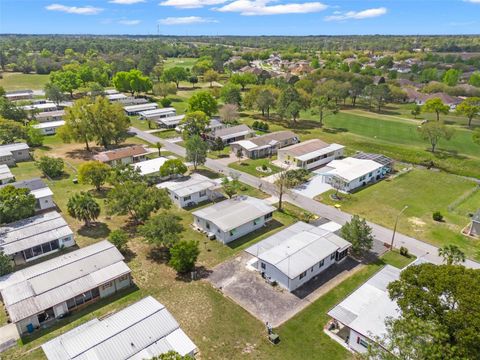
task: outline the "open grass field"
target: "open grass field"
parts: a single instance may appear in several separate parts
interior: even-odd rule
[[[164,68],[167,69],[177,66],[191,69],[198,60],[197,58],[184,58],[178,57],[180,58],[167,58],[164,63]]]
[[[247,159],[232,163],[228,165],[230,168],[250,174],[257,177],[264,177],[272,175],[282,171],[282,169],[272,164],[269,159]],[[270,170],[264,171],[266,170],[257,170],[265,167]]]
[[[464,236],[459,232],[471,221],[467,214],[474,212],[480,205],[480,197],[477,186],[474,182],[461,177],[442,172],[422,169],[414,169],[389,181],[385,180],[361,190],[356,193],[344,196],[342,201],[332,201],[329,196],[330,192],[321,195],[317,199],[330,205],[339,203],[344,211],[362,216],[375,223],[388,227],[393,228],[396,216],[405,205],[409,206],[398,222],[398,231],[433,244],[437,246],[443,246],[447,244],[456,244],[469,256],[476,259],[480,259],[480,243]],[[431,218],[434,211],[440,211],[444,216],[444,222],[436,222]]]
[[[16,73],[6,72],[2,73],[3,77],[0,81],[0,85],[7,91],[20,90],[28,90],[26,89],[35,90],[41,90],[48,81],[49,75],[30,74]]]
[[[402,256],[397,249],[392,251],[389,251],[382,255],[382,259],[385,263],[401,269],[408,265],[417,259],[414,255]]]

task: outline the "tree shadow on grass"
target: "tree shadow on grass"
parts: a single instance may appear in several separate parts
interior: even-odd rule
[[[177,281],[181,281],[187,283],[204,279],[208,278],[213,271],[204,267],[205,266],[196,266],[194,272],[195,270],[195,275],[196,276],[192,277],[192,272],[182,273],[177,273],[176,278]]]
[[[74,149],[70,151],[66,152],[66,156],[73,159],[78,159],[88,161],[86,160],[91,160],[94,154],[103,151],[103,148],[99,147],[90,147],[90,151],[87,151],[86,148]]]
[[[100,222],[95,222],[90,226],[88,227],[84,225],[78,230],[78,234],[87,237],[96,239],[109,237],[110,231],[111,231],[106,223]]]
[[[147,256],[147,259],[155,262],[159,264],[168,264],[168,263],[170,259],[170,254],[168,248],[164,247],[152,247]]]
[[[333,134],[343,133],[348,132],[348,129],[346,128],[338,128],[334,127],[336,128],[323,128],[322,131],[326,133]]]
[[[128,248],[125,249],[121,251],[121,252],[124,257],[126,262],[129,262],[135,258],[136,258],[137,254],[130,249]]]
[[[458,160],[463,160],[468,159],[468,157],[463,155],[460,155],[457,150],[437,149],[433,155],[436,158],[441,160],[445,160],[449,158],[454,158]]]

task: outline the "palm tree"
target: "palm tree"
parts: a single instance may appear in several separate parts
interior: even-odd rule
[[[442,257],[444,261],[447,265],[456,265],[465,262],[466,258],[465,254],[461,251],[459,247],[455,245],[447,245],[442,248],[438,248],[438,255]]]
[[[162,144],[160,142],[156,142],[155,147],[156,147],[158,151],[158,155],[159,157],[161,156],[161,152]]]
[[[78,220],[84,221],[86,227],[90,226],[91,222],[96,220],[100,214],[100,206],[95,200],[90,193],[81,192],[73,195],[68,201],[67,205],[68,213],[73,217]]]

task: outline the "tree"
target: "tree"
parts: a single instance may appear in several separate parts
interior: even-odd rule
[[[187,241],[183,240],[177,243],[171,247],[170,252],[171,257],[169,263],[177,272],[181,273],[185,273],[194,269],[195,268],[195,264],[200,253],[198,241],[191,240]]]
[[[220,108],[219,112],[220,118],[221,118],[223,123],[230,124],[235,123],[239,118],[238,106],[235,104],[230,103],[226,103]]]
[[[224,142],[223,141],[220,137],[217,137],[214,141],[210,146],[210,149],[213,151],[218,151],[219,153],[224,150],[225,146]]]
[[[217,112],[217,102],[211,93],[207,91],[200,91],[191,96],[188,102],[189,105],[188,110],[190,112],[201,111],[210,117]]]
[[[193,163],[194,169],[195,171],[199,165],[205,164],[207,157],[208,145],[199,135],[194,135],[189,137],[185,144],[186,152],[186,161]]]
[[[411,113],[414,117],[416,119],[419,114],[420,116],[421,110],[421,106],[416,104],[412,107]]]
[[[51,178],[59,178],[63,174],[64,168],[64,163],[63,159],[45,156],[41,156],[39,160],[35,162],[35,165],[47,176]]]
[[[312,112],[319,114],[319,127],[323,127],[324,119],[328,116],[337,114],[339,110],[337,104],[333,100],[329,100],[326,96],[322,96],[317,93],[314,96],[312,100]]]
[[[286,192],[290,189],[298,185],[297,179],[298,180],[297,176],[293,173],[287,169],[277,174],[277,177],[274,183],[277,195],[279,199],[278,205],[278,209],[280,212],[283,208],[283,197]]]
[[[470,77],[468,83],[473,86],[478,87],[480,87],[480,71],[475,71]]]
[[[234,104],[238,106],[240,106],[242,99],[240,87],[237,85],[229,83],[227,83],[227,84],[223,86],[220,92],[221,96],[221,98],[225,104]]]
[[[52,84],[57,86],[61,92],[67,92],[70,94],[70,98],[73,98],[73,91],[79,88],[81,84],[81,80],[75,72],[71,70],[65,71],[55,71],[51,73],[49,79]]]
[[[84,221],[86,227],[90,226],[92,221],[94,221],[99,217],[100,213],[100,207],[91,194],[87,192],[82,192],[74,194],[67,202],[67,207],[69,215],[78,220]]]
[[[129,92],[133,95],[140,92],[146,92],[152,89],[152,84],[148,76],[144,76],[140,70],[132,69],[128,72],[122,71],[116,73],[112,80],[113,83],[116,89],[121,92]]]
[[[185,164],[179,159],[168,159],[160,168],[160,174],[162,177],[166,177],[182,175],[186,173],[188,169],[187,168]]]
[[[30,190],[26,188],[16,188],[12,185],[8,185],[0,189],[0,224],[8,223],[33,216],[35,213],[36,200],[34,195],[30,193]]]
[[[167,212],[163,212],[154,216],[145,222],[145,224],[139,227],[139,232],[141,236],[143,236],[146,242],[157,247],[163,246],[164,247],[170,248],[180,240],[181,234],[184,230],[184,227],[181,222],[182,219],[177,215]]]
[[[386,84],[380,84],[378,85],[373,87],[373,90],[372,95],[373,101],[377,106],[377,111],[380,112],[382,107],[386,104],[385,103],[391,99],[392,93],[388,85]]]
[[[200,136],[204,134],[210,122],[206,115],[203,111],[195,111],[187,113],[182,121],[183,128],[182,133],[183,139],[186,140],[196,135]]]
[[[66,143],[73,141],[84,142],[86,146],[87,151],[90,151],[89,143],[94,137],[94,133],[92,125],[92,114],[89,108],[91,101],[87,98],[83,98],[76,101],[72,107],[65,108],[65,125],[59,128],[57,132],[60,138]]]
[[[456,86],[458,82],[461,75],[461,71],[452,68],[446,71],[443,77],[443,81],[446,85],[451,86]]]
[[[456,111],[458,114],[466,116],[468,120],[468,127],[471,127],[471,124],[474,117],[480,116],[480,97],[472,97],[466,99],[456,106]]]
[[[13,270],[13,266],[11,258],[3,253],[3,251],[0,251],[0,277],[1,277],[12,272]]]
[[[438,249],[438,255],[442,257],[444,262],[448,265],[457,265],[461,263],[465,262],[466,258],[465,253],[461,251],[459,247],[455,245],[451,244],[452,245],[445,245],[445,246]]]
[[[107,208],[110,214],[123,215],[129,215],[133,222],[137,224],[148,219],[151,213],[161,209],[169,209],[171,205],[171,201],[166,190],[148,186],[144,183],[127,180],[121,183],[117,183],[109,192],[107,196]]]
[[[121,229],[116,229],[111,232],[110,233],[108,239],[113,245],[115,245],[118,250],[123,253],[127,248],[127,244],[129,239],[129,235],[124,231]]]
[[[177,90],[179,87],[179,82],[187,80],[188,76],[188,75],[187,71],[182,67],[177,66],[164,70],[164,72],[162,78],[165,82],[174,82],[176,85]]]
[[[209,82],[210,83],[210,87],[212,87],[214,81],[218,81],[219,77],[219,73],[216,71],[212,69],[209,69],[203,74],[205,82]]]
[[[137,183],[145,182],[145,178],[142,176],[139,168],[130,166],[129,164],[119,164],[110,169],[110,173],[107,180],[111,185],[115,186],[119,184],[123,184],[129,181]]]
[[[78,169],[78,179],[80,183],[94,185],[97,191],[101,190],[101,186],[106,182],[109,175],[111,169],[109,165],[103,163],[98,161],[89,161],[81,164]]]
[[[263,116],[267,115],[267,119],[271,118],[270,117],[270,111],[275,105],[277,100],[278,94],[278,90],[270,87],[263,87],[258,93],[255,100],[255,104],[257,108],[261,111]]]
[[[442,100],[439,98],[431,98],[426,101],[422,108],[422,112],[431,113],[435,113],[436,115],[436,120],[439,121],[440,119],[440,114],[444,114],[446,115],[448,114],[450,109],[448,105],[444,104]]]
[[[159,158],[161,155],[161,150],[163,146],[161,142],[156,142],[155,145],[156,149],[157,148]]]
[[[61,101],[65,100],[65,96],[60,87],[56,84],[49,82],[44,86],[45,97],[49,99],[58,105]]]
[[[175,85],[170,83],[158,83],[154,85],[153,89],[153,93],[158,96],[165,98],[169,95],[174,95],[177,93],[177,89]]]
[[[172,350],[166,353],[162,354],[152,358],[151,360],[195,360],[190,356],[188,355],[182,356],[178,353]]]
[[[288,117],[292,119],[295,124],[301,110],[306,108],[306,99],[302,99],[299,90],[295,89],[293,86],[289,86],[281,92],[279,97],[277,106],[279,115],[282,117]]]
[[[22,125],[15,121],[7,120],[0,118],[0,144],[9,144],[14,142],[18,139],[22,139],[26,138],[26,134],[25,129]]]
[[[29,122],[29,123],[26,128],[26,136],[27,144],[32,147],[36,147],[44,145],[43,144],[44,136],[41,130],[33,126],[37,123],[34,121]]]
[[[243,91],[247,85],[256,83],[257,79],[255,75],[251,73],[236,73],[231,76],[229,81],[234,84],[240,85]]]
[[[432,359],[480,359],[480,336],[478,330],[480,326],[480,278],[478,270],[470,269],[457,265],[436,265],[429,263],[425,263],[414,266],[409,266],[401,272],[399,280],[393,282],[388,285],[389,297],[397,303],[402,315],[397,321],[403,323],[413,319],[430,324],[438,332],[445,335],[429,340],[439,348],[438,355]],[[415,333],[410,335],[407,339],[415,338]]]
[[[2,118],[9,120],[13,120],[19,122],[25,121],[27,118],[27,112],[21,108],[15,105],[15,104],[4,97],[0,97],[0,117],[4,117]]]
[[[365,219],[361,219],[358,215],[354,215],[349,222],[346,223],[341,229],[341,236],[346,240],[352,244],[351,249],[352,253],[357,256],[364,256],[367,252],[371,250],[373,246],[374,237],[372,234],[372,228],[367,224]]]
[[[422,139],[429,141],[431,145],[431,149],[432,153],[434,153],[437,145],[441,139],[450,140],[455,132],[440,122],[428,122],[418,127],[418,130]]]
[[[151,74],[152,75],[156,78],[157,81],[160,81],[164,71],[164,66],[163,59],[160,58],[156,65],[153,68]]]
[[[231,176],[231,180],[227,177],[222,178],[222,185],[223,191],[228,198],[231,198],[237,194],[240,187],[240,183],[238,179],[238,176]]]

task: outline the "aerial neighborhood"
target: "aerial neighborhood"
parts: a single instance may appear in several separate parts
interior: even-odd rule
[[[480,359],[480,47],[479,36],[244,36],[184,36],[2,35],[0,82],[0,359],[157,359],[354,359],[387,360]],[[94,7],[59,9],[70,15],[99,11]],[[138,2],[111,1],[112,6],[133,5]]]

